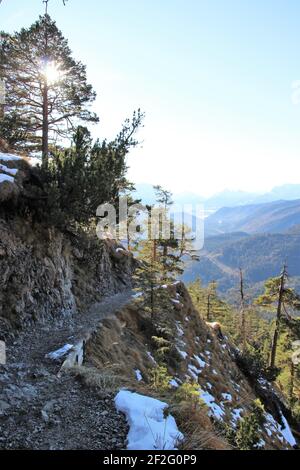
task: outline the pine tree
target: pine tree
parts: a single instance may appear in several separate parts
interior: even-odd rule
[[[61,228],[71,223],[87,225],[96,220],[97,207],[106,202],[117,204],[121,193],[132,186],[126,177],[127,166],[126,157],[131,147],[135,147],[138,143],[134,136],[142,123],[143,115],[139,110],[133,113],[132,120],[126,120],[121,131],[114,140],[110,142],[98,140],[93,144],[90,133],[87,128],[79,126],[73,137],[73,143],[70,148],[53,151],[47,170],[42,171],[43,179],[48,198],[47,212],[52,216],[52,222],[60,222]]]
[[[48,166],[49,142],[53,144],[59,139],[69,138],[73,133],[79,122],[98,122],[98,118],[88,107],[95,99],[96,95],[91,85],[87,83],[86,68],[82,63],[73,59],[67,41],[48,14],[46,14],[30,27],[12,35],[2,32],[0,48],[0,79],[5,80],[6,90],[5,115],[0,127],[0,131],[16,149],[20,151],[25,150],[29,152],[42,152],[44,165]],[[16,121],[18,124],[17,129],[13,126]]]
[[[257,304],[272,311],[276,311],[275,325],[272,342],[269,365],[271,369],[275,367],[277,349],[277,345],[280,333],[280,328],[282,321],[282,314],[284,314],[289,321],[292,318],[288,310],[288,307],[291,311],[300,310],[300,296],[292,289],[288,287],[287,288],[288,274],[286,266],[284,266],[280,277],[270,279],[265,282],[265,292],[255,300]]]

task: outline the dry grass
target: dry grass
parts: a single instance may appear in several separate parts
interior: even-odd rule
[[[185,402],[179,404],[171,407],[171,411],[176,420],[178,426],[185,437],[179,446],[181,450],[231,450],[232,448],[226,440],[219,434],[216,431],[207,415],[207,411],[206,407],[199,407],[196,409],[192,404]]]
[[[75,377],[84,383],[87,387],[95,388],[101,392],[106,393],[114,393],[124,386],[129,385],[128,379],[124,376],[118,374],[116,370],[112,367],[100,370],[93,367],[80,366],[76,366],[69,370]]]

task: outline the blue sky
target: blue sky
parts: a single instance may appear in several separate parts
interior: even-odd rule
[[[282,183],[298,183],[300,170],[300,104],[293,99],[292,84],[300,79],[300,1],[294,0],[70,0],[64,8],[61,0],[50,0],[49,11],[68,39],[75,56],[87,65],[88,75],[98,94],[96,109],[100,116],[100,124],[92,131],[99,137],[113,137],[124,119],[139,107],[146,113],[145,127],[140,132],[142,147],[135,150],[129,158],[129,175],[134,182],[161,184],[175,192],[188,191],[208,195],[225,188],[264,191]],[[17,30],[22,26],[29,26],[43,10],[41,0],[3,0],[0,6],[0,28],[9,31]]]

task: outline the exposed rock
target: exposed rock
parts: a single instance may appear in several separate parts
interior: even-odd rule
[[[50,317],[61,318],[73,314],[77,309],[86,310],[93,302],[100,301],[102,297],[128,288],[131,284],[131,276],[134,265],[132,256],[128,255],[120,262],[113,257],[114,247],[114,242],[107,243],[92,237],[86,239],[65,235],[53,229],[49,229],[37,224],[33,227],[30,222],[17,218],[7,221],[0,218],[0,325],[1,339],[5,339],[9,333],[30,324],[37,320],[44,320]]]

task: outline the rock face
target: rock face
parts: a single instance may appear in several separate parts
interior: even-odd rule
[[[32,159],[22,157],[7,153],[2,153],[0,148],[0,203],[9,202],[17,203],[18,198],[24,191],[24,183],[29,179],[31,174],[34,170],[32,166]]]
[[[134,265],[133,259],[126,251],[121,258],[115,256],[116,246],[114,242],[103,242],[92,236],[79,237],[74,235],[67,236],[53,229],[46,228],[37,224],[32,226],[31,222],[16,218],[10,220],[0,219],[0,339],[4,339],[10,331],[21,328],[35,321],[51,317],[57,318],[72,314],[77,309],[86,310],[91,303],[99,301],[103,296],[112,294],[130,287],[132,270]]]

